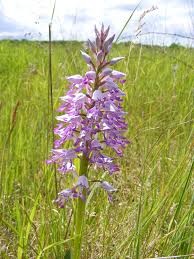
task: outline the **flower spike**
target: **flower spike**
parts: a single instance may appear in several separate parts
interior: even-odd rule
[[[107,146],[115,152],[116,157],[121,157],[126,146],[129,142],[123,135],[127,127],[125,120],[126,113],[122,110],[122,105],[124,93],[119,88],[119,84],[125,82],[126,75],[120,71],[114,70],[110,67],[123,59],[125,57],[119,57],[109,60],[108,55],[113,43],[115,35],[108,37],[110,27],[105,29],[103,23],[100,31],[95,27],[95,33],[96,37],[94,41],[88,40],[90,55],[82,51],[81,54],[88,67],[88,71],[83,75],[75,75],[67,77],[69,84],[69,88],[65,95],[59,98],[62,103],[58,110],[61,114],[55,118],[59,122],[53,133],[58,137],[55,141],[55,147],[52,151],[51,157],[47,163],[56,163],[59,173],[66,177],[72,174],[74,183],[73,187],[62,191],[58,194],[58,198],[54,201],[62,208],[68,200],[75,199],[80,199],[85,201],[90,190],[90,180],[87,172],[88,168],[98,169],[98,171],[105,171],[111,175],[119,172],[119,167],[116,163],[115,158],[105,155]],[[106,181],[101,181],[99,178],[100,187],[105,190],[110,201],[112,201],[112,194],[117,191],[111,184]],[[81,173],[76,171],[75,160],[80,159],[85,166]],[[71,145],[70,149],[66,149],[69,145]]]

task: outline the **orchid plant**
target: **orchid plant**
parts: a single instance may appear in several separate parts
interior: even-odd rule
[[[73,258],[80,258],[81,242],[81,236],[85,212],[85,202],[90,191],[92,179],[95,170],[107,172],[111,175],[119,171],[119,167],[115,163],[115,159],[106,155],[105,153],[108,147],[114,150],[117,156],[122,156],[124,149],[129,141],[123,135],[127,127],[125,120],[125,113],[122,108],[122,104],[124,93],[119,89],[118,84],[124,84],[126,75],[120,71],[113,70],[112,66],[123,59],[123,57],[119,57],[109,60],[108,55],[111,49],[115,35],[108,38],[109,31],[109,27],[105,29],[103,24],[99,32],[95,26],[95,42],[88,40],[88,45],[91,55],[81,51],[82,56],[87,64],[88,70],[84,76],[78,75],[68,76],[69,88],[65,96],[60,97],[62,103],[58,111],[63,114],[55,118],[60,122],[54,130],[54,132],[58,137],[55,143],[55,147],[52,151],[52,155],[48,163],[56,163],[59,173],[66,177],[70,174],[73,176],[74,185],[70,188],[61,191],[55,201],[62,209],[69,199],[77,199],[75,214],[74,231],[75,238],[73,250]],[[107,192],[109,201],[112,201],[112,195],[116,190],[109,182],[98,179],[99,174],[95,174],[97,179],[98,185]],[[79,170],[76,169],[75,162],[76,158],[80,160],[80,165]],[[64,146],[67,142],[71,144],[69,149],[65,149]]]

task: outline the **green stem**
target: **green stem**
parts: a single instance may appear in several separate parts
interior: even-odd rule
[[[76,207],[75,222],[75,226],[74,224],[75,229],[74,232],[75,236],[73,256],[73,259],[80,259],[81,253],[82,232],[83,228],[84,221],[85,215],[85,202],[81,199],[79,198],[77,201]],[[88,169],[88,159],[83,155],[80,161],[80,165],[79,176],[84,175],[87,177]],[[86,195],[86,191],[84,189],[83,194]]]

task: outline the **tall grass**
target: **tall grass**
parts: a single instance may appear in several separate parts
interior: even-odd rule
[[[129,112],[128,119],[129,125],[128,136],[131,142],[120,162],[123,173],[115,177],[115,184],[119,189],[114,204],[109,204],[104,193],[96,189],[93,194],[98,198],[89,200],[86,206],[87,219],[83,242],[83,258],[145,258],[163,256],[192,254],[193,230],[192,224],[193,216],[192,179],[192,126],[193,88],[194,84],[193,73],[194,49],[178,48],[142,47],[130,44],[117,44],[113,49],[113,56],[121,55],[126,57],[125,61],[116,67],[127,73],[127,83],[124,90],[126,94],[125,109]],[[67,229],[71,215],[71,209],[69,205],[64,209],[58,209],[51,203],[55,196],[55,173],[44,164],[47,157],[47,138],[48,120],[52,121],[51,116],[48,112],[48,44],[42,43],[1,41],[0,46],[0,88],[1,92],[0,101],[0,185],[1,203],[0,216],[0,258],[64,258],[64,250],[68,248],[71,241],[67,233]],[[80,58],[79,51],[82,47],[81,43],[71,42],[53,44],[52,51],[53,85],[54,111],[58,106],[58,97],[62,95],[66,89],[65,76],[84,72],[86,67]],[[52,131],[50,126],[48,137],[50,148],[52,145]],[[58,177],[59,189],[63,187],[63,181]]]

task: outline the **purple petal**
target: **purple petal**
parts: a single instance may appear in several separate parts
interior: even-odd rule
[[[70,120],[78,118],[80,117],[76,115],[72,115],[66,114],[65,115],[57,116],[56,119],[60,121],[67,122],[72,121]]]
[[[58,168],[58,171],[62,173],[72,172],[76,172],[76,169],[72,162],[64,162],[60,168]]]
[[[86,99],[86,95],[82,93],[79,93],[75,94],[75,95],[73,99],[73,102],[76,102],[77,104],[81,102],[81,103],[85,101]]]
[[[116,79],[119,79],[126,76],[126,74],[119,71],[113,70],[111,74],[112,77]]]
[[[92,140],[91,145],[91,150],[102,149],[102,147],[98,140]]]
[[[81,186],[87,189],[89,189],[89,187],[88,180],[86,176],[82,175],[83,176],[79,176],[77,184],[77,186]]]
[[[67,189],[62,191],[57,195],[62,196],[65,198],[69,198],[72,194],[72,192],[73,194],[72,189]]]
[[[115,192],[118,190],[116,189],[110,184],[106,181],[102,181],[104,182],[101,182],[101,186],[105,191],[110,192]]]
[[[102,71],[101,76],[107,76],[111,74],[112,70],[113,69],[107,68],[106,68]]]
[[[99,90],[95,90],[93,93],[92,98],[94,100],[102,100],[104,98],[104,94]]]
[[[83,78],[81,75],[75,75],[67,77],[66,77],[69,82],[73,83],[78,84],[82,82]]]
[[[68,160],[76,158],[77,156],[76,152],[73,150],[56,149],[52,149],[53,155],[53,159],[56,160],[62,158],[67,161]]]
[[[93,80],[96,78],[96,72],[94,71],[90,71],[86,72],[85,76],[86,75],[88,79]]]
[[[105,82],[105,84],[108,88],[109,90],[118,89],[118,85],[112,80],[114,79],[108,78]]]
[[[110,130],[111,128],[111,126],[110,128],[106,122],[101,122],[100,126],[101,130],[104,130],[102,131],[106,130]]]

